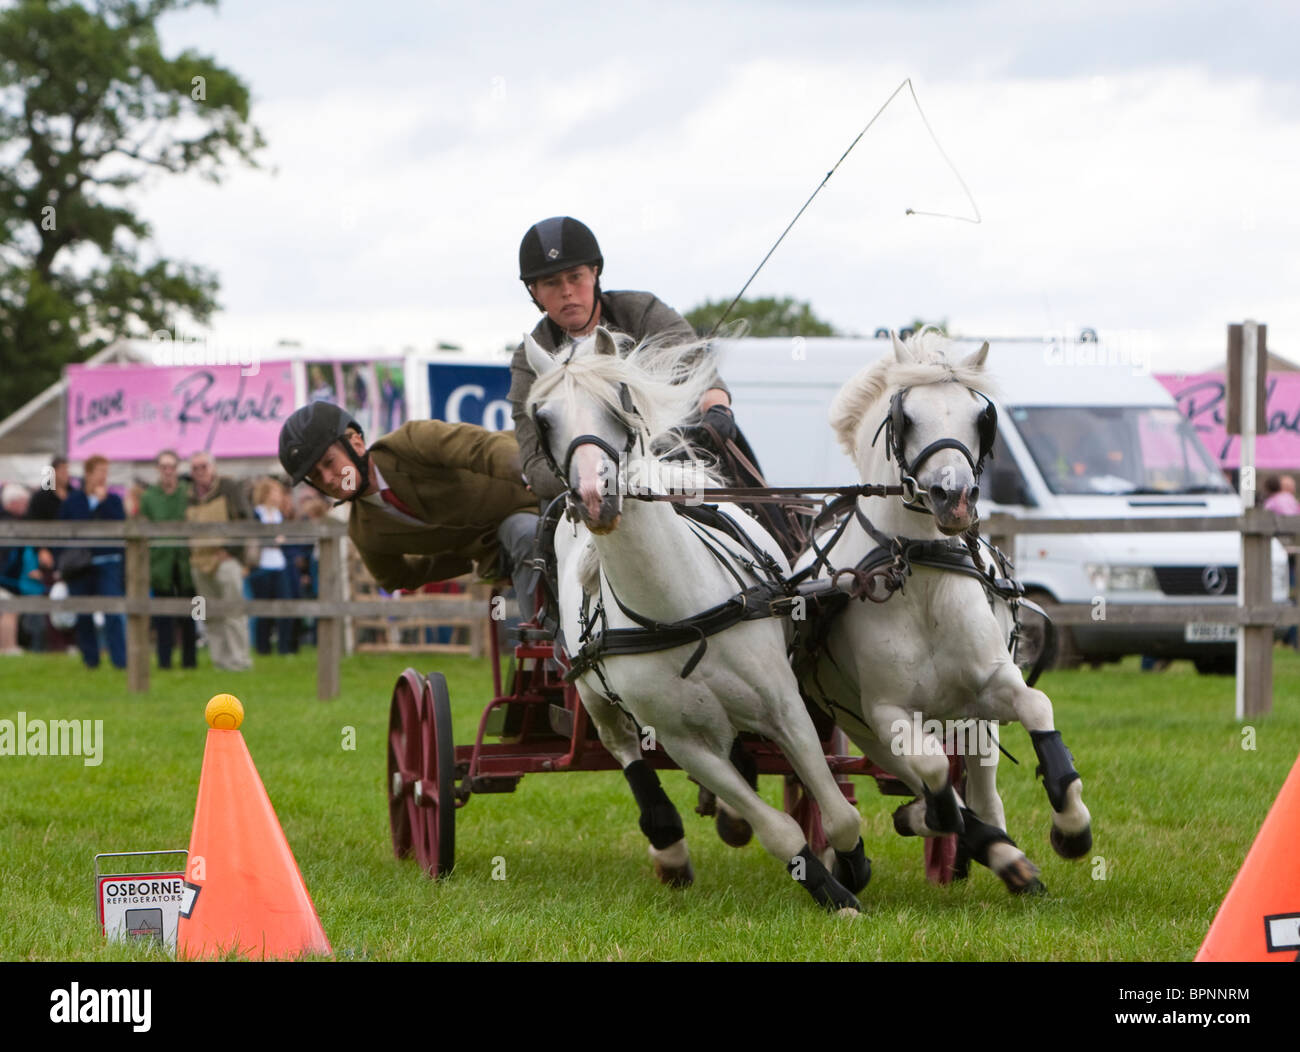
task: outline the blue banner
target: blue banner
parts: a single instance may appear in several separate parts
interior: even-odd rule
[[[511,407],[508,399],[511,377],[509,365],[431,363],[428,368],[431,417],[454,423],[470,423],[492,430],[513,430]]]

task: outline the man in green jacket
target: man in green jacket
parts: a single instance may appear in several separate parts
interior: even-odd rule
[[[280,434],[280,462],[295,485],[305,481],[338,502],[350,502],[349,536],[378,585],[388,590],[415,590],[424,585],[475,571],[483,578],[513,578],[523,617],[531,618],[538,574],[532,565],[532,546],[537,524],[536,499],[524,485],[516,442],[509,432],[494,432],[472,425],[431,420],[410,422],[367,447],[360,426],[340,407],[318,400],[293,412]]]
[[[176,522],[185,520],[190,491],[179,475],[180,458],[175,451],[168,449],[161,452],[156,459],[159,479],[157,484],[146,489],[140,500],[139,517],[155,522]],[[195,594],[191,572],[188,548],[150,546],[150,585],[153,596],[161,598],[192,598]],[[194,668],[196,664],[196,623],[191,616],[179,617],[154,617],[159,668],[170,669],[174,644],[174,625],[179,623],[181,643],[181,664],[183,668]]]

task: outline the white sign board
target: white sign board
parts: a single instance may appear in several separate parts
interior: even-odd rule
[[[101,924],[106,938],[111,941],[125,941],[132,938],[156,940],[174,954],[176,949],[179,918],[185,896],[185,873],[181,872],[165,872],[113,874],[96,874],[96,894]]]

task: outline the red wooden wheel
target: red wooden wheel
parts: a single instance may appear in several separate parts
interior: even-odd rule
[[[401,674],[394,688],[391,704],[387,754],[387,788],[394,855],[400,859],[408,857],[413,849],[412,827],[416,809],[412,796],[412,787],[420,776],[421,742],[419,710],[426,687],[425,677],[409,667]]]
[[[416,856],[423,869],[434,879],[446,876],[454,866],[455,786],[455,763],[449,692],[443,674],[434,672],[425,683],[419,713],[421,751],[418,779],[412,789],[412,831]]]
[[[389,710],[389,781],[386,786],[389,797],[389,826],[393,832],[393,854],[399,858],[408,858],[413,846],[411,827],[415,804],[411,797],[411,787],[420,777],[420,703],[425,687],[424,677],[410,667],[399,677],[393,690],[393,702]]]

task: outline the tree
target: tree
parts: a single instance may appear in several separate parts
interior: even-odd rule
[[[199,266],[164,258],[149,251],[150,227],[131,207],[126,194],[158,173],[196,173],[218,183],[224,164],[231,156],[255,167],[254,153],[266,143],[249,122],[250,91],[239,77],[190,49],[170,59],[163,55],[154,23],[162,14],[217,0],[101,0],[91,9],[69,0],[22,0],[0,14],[0,418],[58,378],[65,363],[81,361],[116,338],[172,329],[183,314],[201,324],[216,310],[217,276]]]
[[[797,302],[791,297],[776,298],[766,297],[758,299],[741,299],[728,315],[726,325],[743,318],[749,325],[747,335],[757,337],[775,337],[792,336],[821,337],[838,335],[833,326],[815,316],[807,302]],[[685,314],[685,318],[701,336],[707,336],[731,301],[706,301]]]

